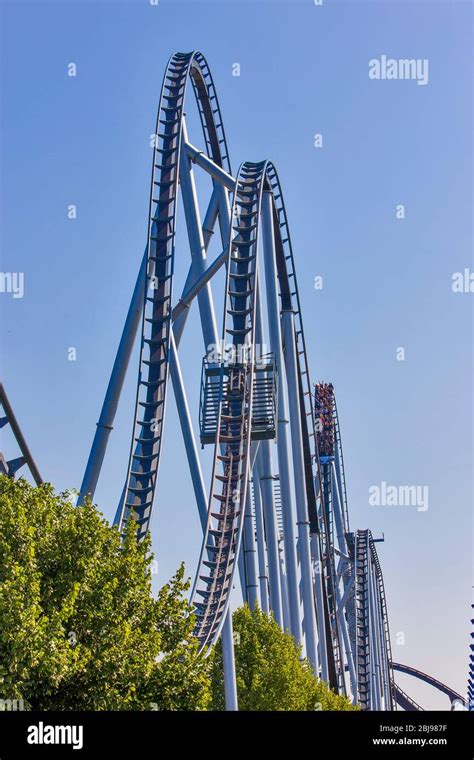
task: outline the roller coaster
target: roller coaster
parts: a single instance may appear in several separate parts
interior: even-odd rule
[[[393,663],[384,583],[374,537],[369,529],[351,531],[339,419],[333,385],[311,381],[293,250],[280,180],[272,161],[243,162],[233,175],[219,103],[209,67],[202,53],[175,53],[169,60],[163,80],[155,129],[146,245],[86,467],[78,503],[94,496],[132,351],[138,334],[140,349],[136,396],[128,464],[114,523],[122,533],[128,520],[136,520],[138,541],[148,533],[158,484],[169,384],[173,390],[202,531],[201,550],[191,595],[200,650],[205,656],[221,637],[227,710],[238,710],[231,609],[232,589],[240,584],[243,600],[272,614],[278,625],[291,633],[315,672],[335,690],[366,710],[422,710],[394,681],[395,670],[426,680],[453,700],[463,700],[456,692],[413,668]],[[192,304],[197,300],[204,347],[198,415],[192,416],[178,351]],[[175,261],[183,253],[175,242],[179,201],[183,207],[190,254],[189,273],[176,298]],[[189,141],[185,108],[194,100],[200,122],[203,151]],[[225,283],[222,328],[218,332],[212,288],[221,269]],[[212,188],[202,220],[195,175],[196,168],[210,176]],[[11,424],[22,451],[26,445],[2,388],[3,424]],[[213,468],[207,487],[196,432],[202,448],[210,447]],[[215,226],[220,227],[221,252],[209,263],[207,254]],[[29,454],[20,462],[36,469],[36,482],[42,481]],[[19,463],[4,470],[12,476]]]

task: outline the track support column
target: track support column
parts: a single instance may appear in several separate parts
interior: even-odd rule
[[[320,533],[314,533],[311,537],[311,553],[314,569],[314,577],[315,599],[317,613],[317,617],[319,644],[319,660],[321,668],[321,678],[327,683],[329,680],[329,671],[327,653],[327,641],[325,619],[325,608],[323,594],[323,566],[321,554],[320,537]]]
[[[298,579],[296,548],[294,532],[294,512],[290,476],[290,463],[288,433],[288,414],[286,404],[285,377],[277,285],[277,274],[272,214],[272,199],[270,191],[265,191],[262,197],[262,224],[268,317],[271,348],[274,352],[278,373],[278,461],[281,493],[287,592],[292,635],[298,643],[303,644],[302,630],[300,619]]]
[[[145,249],[133,293],[116,356],[93,441],[82,483],[78,500],[79,507],[87,496],[93,499],[109,438],[113,426],[123,384],[141,319],[143,310],[146,282],[147,250]]]
[[[298,548],[301,567],[302,589],[304,616],[303,626],[305,635],[307,655],[316,673],[318,672],[317,631],[313,587],[313,580],[310,545],[310,527],[307,504],[305,475],[302,439],[301,414],[297,390],[298,386],[298,369],[293,311],[284,311],[282,315],[282,331],[285,344],[285,364],[289,391],[290,422],[296,501],[296,507],[298,523]]]
[[[229,608],[222,630],[222,650],[223,658],[224,680],[225,695],[226,711],[238,711],[238,705],[237,688],[235,668],[235,656],[231,609]]]
[[[341,596],[339,585],[336,581],[335,586],[335,591],[337,611],[337,618],[339,630],[342,632],[343,644],[349,675],[350,691],[355,699],[357,692],[357,685],[355,669],[352,651],[351,649],[347,624],[344,611],[345,605],[343,599],[347,599],[348,595]]]
[[[347,554],[347,548],[344,530],[344,524],[343,505],[339,485],[339,481],[334,461],[333,459],[330,464],[331,468],[331,492],[333,509],[334,521],[336,531],[337,547],[342,553]]]
[[[266,555],[265,540],[265,531],[262,507],[262,500],[260,488],[260,481],[257,462],[253,470],[253,476],[252,480],[254,499],[256,527],[258,563],[259,580],[261,607],[264,613],[269,613],[268,580]]]
[[[174,324],[173,324],[176,343],[178,346],[180,341],[190,309],[182,305],[182,301],[185,296],[200,278],[200,267],[195,265],[193,258],[182,293],[180,301],[178,303],[180,313],[175,317],[173,314]],[[211,238],[213,234],[216,221],[218,215],[219,201],[219,194],[214,187],[204,219],[202,227],[202,237],[206,253]]]
[[[263,440],[261,444],[257,458],[265,524],[265,534],[268,558],[270,597],[270,607],[279,626],[283,629],[283,617],[280,570],[278,540],[274,506],[273,479],[269,441]],[[262,541],[264,537],[259,537]]]
[[[194,491],[197,503],[200,519],[204,530],[206,529],[208,513],[207,499],[202,472],[199,461],[198,452],[192,426],[191,418],[179,361],[173,330],[171,330],[170,351],[170,372],[175,398],[180,423]]]
[[[194,264],[195,280],[205,272],[206,248],[202,232],[197,195],[193,173],[188,155],[183,144],[181,152],[180,165],[180,182],[191,254]],[[206,333],[218,336],[217,327],[209,282],[198,295],[199,306],[203,327],[207,328]],[[182,127],[183,141],[187,136],[186,125],[184,121]],[[209,349],[206,335],[206,353]]]
[[[243,553],[245,572],[245,578],[248,604],[253,610],[258,602],[258,588],[256,568],[256,549],[254,525],[254,518],[252,505],[251,492],[248,484],[246,498],[246,506],[244,520],[244,531],[241,552]]]
[[[268,560],[269,588],[269,605],[277,623],[283,628],[284,624],[282,589],[282,582],[280,568],[280,558],[278,536],[278,527],[276,518],[274,494],[274,483],[270,442],[264,439],[260,444],[256,463],[257,483],[254,482],[255,489],[259,491],[263,505],[263,519],[261,524],[257,524],[257,542],[264,550],[265,544]],[[260,279],[257,283],[256,306],[256,319],[255,336],[259,354],[261,354],[264,343],[263,318],[261,302],[261,290]]]

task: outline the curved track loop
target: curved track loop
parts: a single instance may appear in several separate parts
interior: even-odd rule
[[[142,325],[140,358],[133,431],[124,495],[118,522],[120,531],[131,514],[138,523],[138,541],[144,537],[149,527],[160,459],[168,378],[171,328],[172,288],[175,248],[176,218],[182,129],[187,82],[191,80],[196,98],[208,154],[213,161],[230,173],[228,154],[217,97],[208,65],[201,53],[195,52],[186,54],[177,53],[171,57],[164,76],[157,118],[150,197],[147,248],[147,285]]]
[[[440,691],[448,696],[451,702],[457,700],[465,704],[466,702],[465,697],[456,692],[455,690],[429,675],[414,668],[400,663],[391,662],[392,670],[400,672],[415,677]]]
[[[243,351],[248,360],[229,367],[236,386],[242,390],[231,403],[221,397],[220,401],[207,529],[204,539],[192,596],[196,612],[195,634],[199,640],[201,649],[211,647],[218,638],[228,606],[241,539],[245,499],[249,473],[249,446],[253,379],[256,262],[260,223],[260,211],[263,192],[271,192],[274,237],[281,309],[294,311],[295,319],[295,334],[298,358],[298,376],[309,521],[311,532],[319,535],[318,500],[314,481],[319,479],[319,459],[317,450],[315,422],[300,303],[287,218],[279,178],[272,162],[242,164],[238,177],[231,218],[231,229],[223,336],[224,344],[231,342],[236,357]]]

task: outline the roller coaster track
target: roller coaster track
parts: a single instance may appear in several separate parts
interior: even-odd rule
[[[320,533],[321,553],[324,570],[324,574],[327,603],[328,629],[332,644],[329,653],[331,661],[329,665],[334,673],[334,679],[336,687],[341,693],[345,693],[344,667],[338,618],[337,614],[338,606],[336,591],[338,582],[337,575],[334,538],[335,534],[333,502],[333,454],[321,456],[319,450],[315,459],[318,465],[315,475],[320,486],[319,490],[321,498],[318,507],[320,527]],[[333,432],[335,431],[333,413],[333,409],[329,410]],[[316,423],[317,412],[314,405],[312,404],[314,419]],[[347,577],[345,583],[349,582]]]
[[[336,466],[339,470],[341,486],[341,495],[343,506],[343,510],[344,528],[346,533],[350,531],[349,516],[346,484],[343,453],[342,446],[342,442],[339,419],[337,408],[336,398],[334,395],[334,419],[336,456]]]
[[[346,534],[346,542],[348,553],[350,560],[345,565],[342,578],[344,590],[348,595],[344,610],[347,622],[349,642],[355,664],[356,666],[357,637],[357,622],[355,592],[355,582],[351,583],[354,578],[355,581],[355,534],[351,532]]]
[[[229,361],[228,389],[224,399],[222,376],[212,479],[207,526],[192,597],[196,610],[196,635],[202,648],[211,646],[219,635],[227,611],[241,539],[248,483],[254,377],[255,327],[255,311],[257,287],[257,256],[259,232],[258,220],[261,207],[265,164],[246,163],[241,166],[237,178],[232,210],[223,333],[223,347],[230,345],[236,351]],[[202,602],[197,601],[198,596],[203,598]]]
[[[424,709],[417,703],[407,694],[392,680],[391,683],[391,687],[398,705],[405,711],[424,711]]]
[[[255,284],[262,198],[264,192],[271,193],[273,228],[281,308],[295,315],[294,331],[298,360],[298,376],[308,509],[308,518],[313,532],[319,533],[315,479],[319,474],[319,460],[315,446],[315,426],[300,304],[287,218],[278,176],[272,162],[244,163],[239,171],[232,211],[223,335],[224,344],[231,338],[237,356],[245,347],[249,356],[254,357]],[[250,439],[251,410],[253,379],[253,357],[247,367],[243,367],[236,379],[237,387],[243,387],[247,383],[246,399],[238,395],[234,410],[223,410],[224,400],[221,395],[218,420],[218,435],[215,446],[212,485],[207,527],[192,596],[196,610],[196,633],[202,649],[210,647],[218,637],[227,611],[241,538],[248,474],[248,450]],[[343,668],[340,655],[336,658],[340,675]],[[335,639],[337,643],[337,621],[334,613]],[[232,329],[227,326],[228,316],[232,318]],[[214,511],[216,500],[220,505],[219,512]]]
[[[191,475],[204,533],[198,566],[191,595],[200,652],[208,653],[222,632],[229,659],[231,631],[229,604],[239,559],[244,598],[258,600],[257,588],[281,627],[289,627],[299,644],[305,644],[309,661],[341,695],[347,692],[345,671],[349,671],[351,694],[363,709],[394,709],[397,701],[408,709],[421,709],[393,682],[393,669],[402,669],[439,688],[439,682],[417,671],[392,663],[386,599],[381,568],[370,530],[350,532],[341,434],[335,398],[332,411],[335,451],[320,457],[299,291],[286,211],[277,172],[272,162],[244,162],[233,179],[217,96],[208,65],[201,53],[177,53],[169,59],[162,86],[156,123],[145,255],[114,367],[79,498],[93,494],[98,477],[139,318],[141,313],[140,357],[131,442],[124,489],[115,521],[122,533],[129,518],[138,522],[138,541],[149,531],[160,463],[169,375],[173,382]],[[201,441],[214,446],[210,491],[206,493],[176,351],[188,308],[194,297],[198,296],[206,348],[202,374]],[[183,198],[192,264],[181,299],[172,306],[178,192]],[[209,281],[224,263],[226,267],[222,346],[216,363],[210,360],[210,339],[218,341]],[[259,265],[263,255],[272,371],[257,377],[257,342],[263,341]],[[205,154],[188,142],[184,110],[188,81],[192,84],[205,144]],[[201,227],[191,164],[201,167],[211,176],[214,190],[205,220]],[[206,246],[218,216],[223,250],[206,270]],[[268,398],[258,394],[263,387],[272,402],[271,423],[265,431]],[[270,438],[277,440],[278,473],[269,450]],[[277,401],[288,397],[286,414],[276,416]],[[444,686],[445,693],[460,696]],[[232,197],[229,223],[229,192]]]
[[[209,68],[203,56],[198,52],[186,54],[177,53],[171,57],[164,76],[156,124],[150,197],[147,248],[147,284],[142,322],[140,358],[132,439],[123,500],[118,520],[120,530],[132,512],[139,526],[138,540],[145,536],[149,528],[160,459],[169,371],[171,327],[171,303],[175,248],[175,226],[185,98],[187,82],[191,79],[198,107],[208,155],[217,165],[230,171],[226,142],[217,98]]]
[[[147,252],[147,285],[143,315],[139,371],[132,438],[124,495],[116,522],[121,530],[132,513],[139,526],[138,540],[145,536],[149,528],[160,458],[168,377],[171,333],[171,305],[175,236],[175,224],[181,147],[183,140],[183,110],[187,80],[192,79],[205,137],[207,154],[215,164],[231,174],[221,117],[210,73],[202,54],[175,54],[170,60],[164,78],[158,112],[151,187]],[[230,485],[234,491],[237,479],[243,496],[248,475],[242,468],[246,458],[236,460],[235,422],[226,418],[219,417],[219,447],[225,438],[224,430],[232,430],[232,441],[226,441],[233,459],[218,460],[224,472],[213,474],[211,501],[215,500],[215,482],[225,478],[220,495],[222,504],[227,504],[218,513],[210,510],[208,521],[217,520],[217,525],[208,528],[200,562],[218,566],[217,573],[198,572],[195,583],[195,594],[205,600],[195,602],[201,646],[210,646],[218,636],[227,606],[235,565],[235,552],[240,544],[242,508],[231,511],[227,495]],[[282,310],[289,307],[294,314],[296,343],[299,368],[299,390],[309,516],[312,532],[319,533],[314,477],[319,464],[315,439],[308,368],[298,291],[295,282],[294,261],[290,243],[286,216],[275,168],[269,162],[265,165],[266,187],[273,192],[272,203],[277,265]],[[252,173],[263,171],[263,163],[256,168],[247,164],[239,176],[248,181]],[[240,378],[253,385],[252,371],[244,370]],[[235,283],[242,272],[237,271],[230,281]],[[240,209],[239,219],[252,212]],[[233,321],[238,322],[242,315],[232,314]],[[247,388],[246,405],[252,399]],[[206,577],[205,588],[197,587]],[[238,417],[233,406],[231,417]],[[231,521],[235,521],[234,530],[229,527]],[[228,298],[243,298],[229,294]]]
[[[341,650],[340,636],[337,615],[337,604],[336,593],[337,575],[334,548],[334,524],[332,504],[333,473],[330,462],[324,462],[319,464],[322,480],[322,485],[321,530],[323,551],[322,553],[325,572],[325,579],[329,619],[332,644],[333,662],[338,690],[342,690],[344,682],[344,668]]]
[[[465,705],[466,702],[465,697],[462,696],[450,687],[429,675],[412,667],[399,663],[391,662],[391,666],[393,670],[412,676],[430,685],[448,696],[451,702],[458,701]]]
[[[380,565],[371,532],[367,530],[358,530],[355,537],[355,591],[356,613],[356,662],[358,693],[358,700],[363,709],[380,709],[378,695],[383,695],[385,709],[391,710],[395,709],[395,696],[393,690],[393,675],[391,661],[391,647],[386,602],[383,580]]]
[[[322,480],[322,492],[324,508],[324,516],[322,516],[322,526],[324,526],[324,540],[325,554],[329,551],[330,547],[334,546],[334,526],[332,496],[333,485],[332,480],[332,473],[331,462],[325,462],[321,464]]]
[[[356,609],[356,668],[358,693],[357,700],[363,709],[369,709],[370,703],[370,679],[371,657],[369,630],[369,530],[360,530],[356,532],[354,552],[355,556],[355,587]]]
[[[382,650],[381,655],[383,659],[382,668],[382,672],[387,680],[382,686],[385,690],[385,697],[388,703],[387,709],[391,710],[395,709],[395,697],[393,691],[393,670],[391,644],[385,591],[383,577],[379,560],[371,533],[370,533],[370,546],[372,558],[376,573],[376,581],[378,589],[379,601],[381,609],[381,613],[379,620],[381,627],[381,634]]]

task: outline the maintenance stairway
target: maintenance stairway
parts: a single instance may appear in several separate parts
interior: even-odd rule
[[[244,370],[246,363],[234,364],[223,362],[213,362],[204,357],[202,367],[200,406],[199,415],[201,445],[214,443],[216,439],[219,402],[222,394],[223,411],[224,421],[229,412],[229,407],[235,397],[231,379],[239,369]],[[275,439],[276,435],[277,385],[277,373],[273,354],[267,354],[254,364],[254,384],[251,429],[251,440]]]

